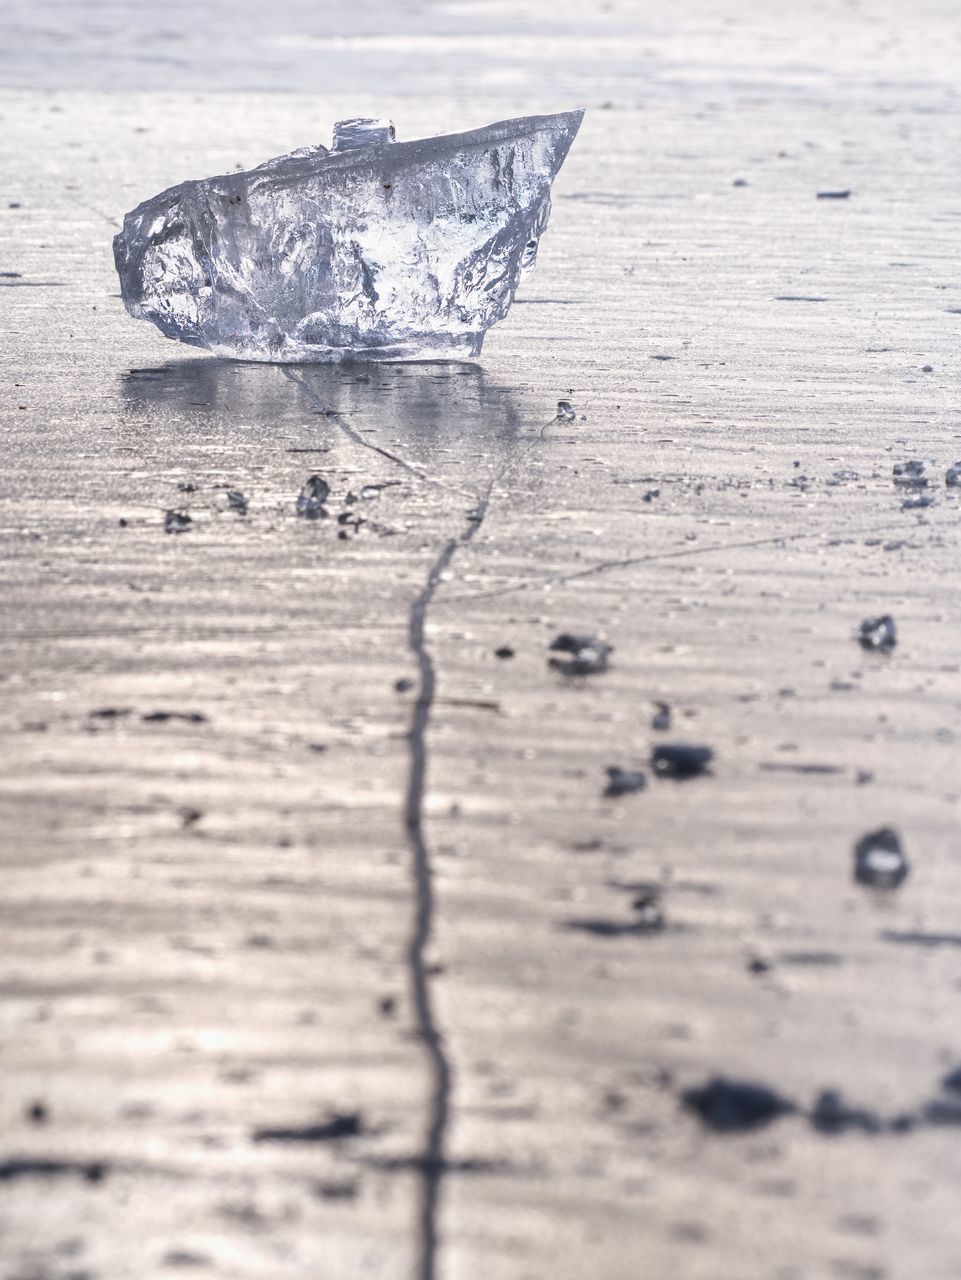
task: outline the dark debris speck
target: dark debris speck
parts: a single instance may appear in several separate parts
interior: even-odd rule
[[[688,780],[708,772],[714,756],[713,748],[684,744],[663,744],[654,748],[651,757],[651,765],[656,777],[678,780]]]
[[[643,771],[626,769],[616,766],[611,766],[606,769],[608,781],[604,794],[607,798],[612,798],[627,794],[635,793],[643,789],[646,785],[646,776]]]
[[[261,1128],[255,1129],[251,1135],[254,1142],[324,1142],[359,1136],[364,1132],[363,1119],[359,1112],[333,1113],[327,1120],[316,1124],[299,1127]]]
[[[0,1183],[31,1177],[48,1178],[64,1175],[78,1175],[88,1182],[96,1184],[102,1182],[107,1175],[108,1167],[101,1161],[83,1161],[37,1157],[14,1157],[0,1161]]]
[[[659,701],[654,704],[657,709],[651,720],[650,726],[652,730],[659,731],[666,731],[670,729],[672,724],[672,715],[670,705],[665,702]]]
[[[764,1127],[782,1116],[796,1111],[795,1105],[767,1086],[752,1082],[729,1080],[723,1077],[715,1077],[705,1085],[684,1090],[681,1096],[682,1106],[695,1112],[707,1127],[722,1133],[746,1132]]]
[[[818,1096],[809,1117],[812,1127],[822,1134],[835,1135],[852,1130],[868,1133],[879,1133],[885,1128],[885,1124],[879,1116],[868,1109],[849,1106],[837,1090],[823,1090]]]
[[[922,1119],[929,1125],[937,1127],[954,1126],[961,1126],[961,1104],[953,1099],[944,1100],[937,1099],[925,1104],[922,1113]]]
[[[141,720],[146,723],[166,723],[172,721],[179,721],[184,723],[199,724],[207,722],[207,717],[203,713],[197,712],[155,711],[141,715]]]

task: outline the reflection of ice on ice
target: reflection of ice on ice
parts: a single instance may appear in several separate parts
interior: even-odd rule
[[[582,111],[506,121],[467,133],[403,143],[395,142],[390,121],[359,119],[339,122],[334,131],[334,150],[309,146],[245,172],[183,183],[152,198],[127,215],[113,245],[125,304],[131,315],[153,321],[165,335],[230,356],[267,361],[328,361],[352,357],[389,360],[462,357],[479,354],[486,330],[506,315],[523,272],[531,267],[550,212],[550,187],[580,126]]]

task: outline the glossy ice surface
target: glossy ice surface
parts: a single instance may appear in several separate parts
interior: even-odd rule
[[[281,362],[468,357],[479,354],[486,330],[507,314],[523,272],[532,266],[550,211],[550,188],[581,123],[582,111],[504,121],[466,133],[397,144],[390,121],[357,119],[336,124],[333,151],[317,145],[273,159],[253,170],[182,183],[144,202],[128,215],[113,244],[125,305],[132,316],[153,321],[166,336],[238,358]]]

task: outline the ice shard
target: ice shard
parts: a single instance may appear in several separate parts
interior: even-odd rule
[[[152,321],[166,336],[237,359],[288,362],[465,358],[479,354],[486,331],[507,314],[523,272],[531,267],[550,212],[550,187],[580,126],[582,111],[508,120],[470,132],[396,143],[391,121],[356,119],[337,123],[332,151],[317,144],[269,161],[252,170],[185,182],[146,201],[126,216],[113,245],[125,305],[131,316]]]

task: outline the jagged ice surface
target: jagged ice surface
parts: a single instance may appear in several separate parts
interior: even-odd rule
[[[580,126],[582,111],[504,121],[466,133],[398,144],[390,121],[354,120],[337,123],[333,150],[309,146],[245,172],[182,183],[143,203],[127,215],[113,245],[125,306],[132,316],[153,321],[165,335],[231,357],[267,361],[448,358],[478,355],[487,329],[507,314],[523,271],[531,267],[550,212],[550,187]]]

